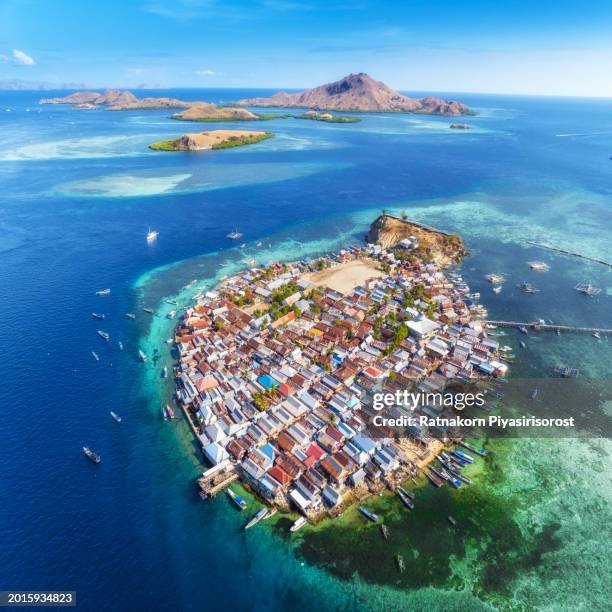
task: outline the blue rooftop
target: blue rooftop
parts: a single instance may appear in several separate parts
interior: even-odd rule
[[[269,375],[265,374],[258,378],[258,382],[267,390],[273,388],[277,388],[280,384]]]

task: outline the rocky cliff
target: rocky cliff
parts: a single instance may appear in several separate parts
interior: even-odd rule
[[[367,242],[380,244],[386,248],[391,248],[397,245],[403,239],[414,237],[419,241],[419,254],[427,254],[435,261],[441,264],[456,262],[463,258],[468,253],[461,237],[422,224],[386,214],[381,214],[371,225],[367,237]]]
[[[349,75],[338,81],[298,93],[279,92],[270,97],[263,97],[239,100],[238,104],[244,106],[279,107],[298,107],[345,111],[399,111],[453,116],[471,114],[470,108],[459,102],[445,100],[432,96],[421,99],[415,99],[404,96],[383,83],[364,73]]]

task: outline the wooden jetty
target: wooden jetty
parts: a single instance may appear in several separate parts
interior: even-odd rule
[[[565,249],[532,241],[526,241],[526,243],[532,246],[562,254],[579,258],[589,261],[597,263],[612,268],[612,262],[610,262],[596,258],[591,257],[575,252]]]
[[[518,328],[522,327],[536,331],[568,332],[579,333],[587,333],[591,334],[596,333],[610,335],[612,335],[612,328],[583,327],[563,325],[549,324],[542,323],[539,321],[528,322],[506,321],[500,321],[488,320],[484,323],[501,327],[508,327]]]

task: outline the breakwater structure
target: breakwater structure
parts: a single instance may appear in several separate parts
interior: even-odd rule
[[[612,335],[612,328],[586,327],[572,326],[566,325],[548,324],[537,321],[530,322],[502,321],[489,320],[485,323],[489,325],[494,325],[498,327],[509,327],[530,329],[534,331],[543,331],[583,333],[597,333],[601,334]]]
[[[576,252],[561,248],[532,241],[525,241],[528,245],[558,253],[579,258],[596,263],[612,268],[612,263],[604,260],[592,257],[587,256]]]

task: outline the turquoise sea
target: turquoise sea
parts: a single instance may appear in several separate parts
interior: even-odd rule
[[[559,323],[612,327],[612,269],[528,247],[527,240],[549,243],[603,259],[612,260],[612,100],[455,95],[478,111],[469,130],[449,130],[450,118],[371,113],[354,125],[280,119],[245,128],[271,130],[276,137],[246,148],[191,154],[149,151],[148,143],[199,129],[232,128],[233,124],[187,124],[170,120],[168,112],[75,111],[63,106],[38,106],[38,92],[0,92],[0,302],[2,383],[0,387],[0,481],[4,489],[0,511],[0,589],[74,589],[82,609],[405,610],[605,610],[610,602],[611,443],[603,438],[490,441],[489,456],[475,471],[476,484],[458,493],[419,488],[416,511],[407,516],[390,497],[373,501],[387,516],[393,536],[387,550],[378,534],[349,512],[338,521],[288,539],[286,518],[243,532],[243,517],[221,497],[209,504],[199,501],[194,480],[204,468],[185,422],[163,423],[159,411],[173,387],[159,376],[164,364],[171,364],[169,297],[188,305],[194,294],[244,266],[243,259],[292,260],[360,242],[370,222],[384,209],[463,235],[470,251],[460,270],[495,319],[549,319]],[[572,363],[586,383],[609,389],[612,343],[585,335],[531,335],[522,351],[512,331],[505,340],[518,350],[511,376],[544,378],[555,364]],[[174,90],[152,94],[222,102],[269,92],[229,90]],[[604,289],[596,299],[587,299],[572,288],[585,279]],[[484,274],[505,273],[509,279],[500,295],[492,294]],[[466,529],[452,533],[443,519],[449,512],[461,517]],[[94,467],[81,453],[84,444],[102,454],[103,464]],[[392,566],[395,549],[405,556],[408,570],[400,576]],[[525,263],[538,258],[549,263],[550,273],[536,274]],[[525,279],[542,290],[530,297],[514,287]],[[612,405],[595,401],[588,409],[611,418]],[[244,234],[244,248],[224,237],[235,228]],[[148,246],[144,238],[149,227],[160,232],[157,242]],[[137,360],[139,346],[152,358],[146,366]],[[97,328],[112,334],[108,345],[96,335]],[[110,409],[124,417],[120,426],[109,417]],[[112,288],[109,297],[95,297],[96,289]],[[91,312],[105,313],[105,321],[93,320]]]

